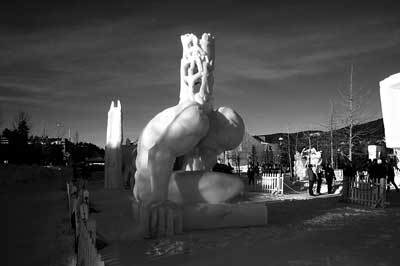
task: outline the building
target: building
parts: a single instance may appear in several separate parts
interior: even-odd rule
[[[258,163],[261,165],[267,165],[272,168],[277,168],[280,163],[280,147],[278,143],[269,143],[265,142],[259,137],[250,135],[248,132],[245,132],[243,139],[240,145],[236,148],[232,150],[226,151],[218,156],[218,160],[223,163],[227,164],[229,163],[235,170],[237,172],[241,171],[242,172],[247,172],[248,165],[253,162],[254,163]]]

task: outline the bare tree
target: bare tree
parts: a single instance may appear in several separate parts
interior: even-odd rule
[[[345,151],[340,152],[351,161],[353,160],[353,156],[354,154],[353,150],[355,143],[359,142],[364,135],[371,134],[377,129],[371,128],[366,128],[362,130],[354,130],[355,127],[364,123],[372,119],[372,115],[367,112],[365,107],[369,105],[370,99],[371,90],[366,90],[361,88],[357,89],[354,89],[353,82],[353,64],[350,70],[350,78],[348,91],[337,90],[341,97],[341,104],[343,107],[344,112],[341,115],[342,124],[344,129],[344,137],[343,141],[347,146],[347,155]]]
[[[331,107],[329,118],[329,128],[330,146],[330,161],[333,169],[334,167],[335,169],[334,156],[334,132],[336,129],[336,125],[335,112],[334,105],[332,101],[330,101]]]
[[[320,125],[323,129],[327,131],[327,134],[323,134],[323,141],[322,145],[327,154],[329,153],[329,159],[332,166],[333,167],[335,167],[335,160],[334,160],[337,149],[334,148],[336,142],[337,143],[338,142],[337,137],[338,139],[336,132],[338,122],[337,120],[337,116],[335,108],[335,105],[331,99],[330,102],[330,108],[329,113],[328,120],[326,124],[321,123]],[[328,156],[324,158],[328,159]]]

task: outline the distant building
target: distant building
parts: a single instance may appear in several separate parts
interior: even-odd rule
[[[280,147],[278,143],[269,143],[265,142],[259,137],[250,135],[247,131],[245,134],[241,143],[238,147],[232,150],[226,151],[218,156],[218,161],[222,163],[229,164],[238,172],[239,167],[241,172],[246,172],[248,166],[251,162],[258,163],[261,165],[270,165],[270,167],[274,168],[278,166],[280,162]]]

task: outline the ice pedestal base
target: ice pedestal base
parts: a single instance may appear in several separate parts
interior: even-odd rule
[[[215,204],[206,203],[186,204],[182,204],[182,222],[183,232],[189,232],[193,230],[209,230],[221,228],[228,228],[258,226],[264,226],[268,224],[268,215],[267,202],[256,199],[253,201],[248,197],[244,196],[235,202]],[[91,213],[91,217],[96,220],[97,230],[100,236],[107,242],[124,240],[143,239],[138,233],[139,222],[137,217],[133,208],[136,202],[131,196],[131,192],[105,189],[98,189],[88,188],[91,192],[92,204],[101,212]]]

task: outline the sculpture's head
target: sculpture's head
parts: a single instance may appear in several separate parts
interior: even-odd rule
[[[181,61],[181,84],[180,101],[190,100],[198,102],[199,104],[212,106],[213,73],[215,62],[215,44],[214,37],[208,33],[204,33],[200,40],[193,34],[186,34],[181,36],[181,40],[183,49],[183,53]]]

